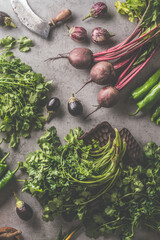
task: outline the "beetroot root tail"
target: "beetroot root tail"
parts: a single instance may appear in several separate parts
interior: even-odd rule
[[[92,82],[92,80],[90,79],[89,80],[85,82],[83,86],[76,92],[76,94],[80,92],[88,83]]]
[[[85,117],[84,118],[83,120],[85,120],[91,115],[101,108],[101,106],[99,104],[96,109],[90,113]]]
[[[52,61],[63,58],[68,58],[68,53],[64,54],[58,54],[58,56],[56,57],[46,59],[44,62],[49,61],[51,61],[52,59]]]

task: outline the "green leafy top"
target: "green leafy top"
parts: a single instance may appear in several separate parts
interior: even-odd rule
[[[16,42],[18,45],[19,51],[22,52],[26,52],[30,51],[30,50],[33,45],[33,44],[32,40],[28,38],[25,36],[23,36],[16,40],[15,38],[11,36],[7,36],[7,37],[0,39],[0,47],[6,48],[6,49],[10,50],[14,48],[15,46],[16,48]]]
[[[32,130],[42,129],[45,122],[45,119],[42,113],[43,106],[45,105],[47,95],[51,82],[46,82],[44,77],[39,73],[35,73],[30,66],[23,63],[21,61],[19,58],[14,58],[13,52],[6,51],[4,54],[0,55],[0,120],[1,118],[0,127],[0,132],[6,132],[6,141],[10,143],[10,147],[15,147],[18,145],[20,136],[29,137]]]
[[[29,179],[25,179],[24,191],[27,191],[36,196],[43,206],[43,219],[46,221],[53,220],[54,215],[73,216],[82,220],[86,213],[87,205],[102,195],[114,185],[120,172],[120,164],[125,152],[126,147],[125,143],[121,144],[121,140],[118,132],[116,129],[116,137],[113,144],[109,141],[104,147],[100,147],[98,142],[94,141],[93,140],[94,150],[92,145],[86,145],[83,140],[79,140],[79,138],[83,133],[82,129],[78,127],[74,131],[71,129],[69,134],[64,137],[66,144],[61,146],[56,129],[53,127],[48,129],[44,135],[37,141],[41,149],[28,155],[24,164],[24,167],[29,175]]]
[[[135,18],[136,18],[140,19],[145,10],[147,6],[147,0],[126,0],[126,3],[121,3],[119,0],[115,2],[115,7],[117,8],[117,12],[121,13],[123,15],[128,15],[130,21],[133,22]]]

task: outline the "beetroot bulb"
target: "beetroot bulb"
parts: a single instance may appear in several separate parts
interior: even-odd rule
[[[99,85],[114,85],[116,81],[116,73],[112,64],[108,62],[104,61],[96,63],[91,69],[90,72],[90,76],[89,80],[85,82],[85,84],[75,93],[77,93],[86,85],[91,82],[94,82]]]
[[[47,59],[46,61],[49,60],[56,60],[62,58],[67,58],[72,66],[78,69],[85,69],[90,68],[93,63],[93,53],[90,49],[86,48],[77,48],[73,49],[70,53],[66,54],[60,54],[56,57]]]
[[[119,102],[120,94],[119,92],[115,87],[109,86],[102,88],[99,92],[97,97],[98,105],[96,109],[85,117],[86,120],[91,114],[92,114],[101,108],[101,107],[110,108],[117,104],[118,100]]]

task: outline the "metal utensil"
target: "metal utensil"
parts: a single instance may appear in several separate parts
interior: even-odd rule
[[[57,16],[58,17],[52,18],[51,17],[50,22],[48,22],[42,19],[33,12],[28,3],[27,0],[11,0],[11,3],[14,11],[17,15],[20,21],[29,29],[33,32],[39,35],[44,38],[47,38],[49,34],[51,26],[53,26],[55,27],[58,22],[63,22],[67,20],[71,17],[72,14],[70,10],[68,9],[66,9],[60,12]]]

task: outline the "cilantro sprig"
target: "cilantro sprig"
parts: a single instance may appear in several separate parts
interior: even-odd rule
[[[11,36],[7,36],[7,37],[0,39],[0,47],[7,48],[5,49],[10,50],[16,47],[17,45],[18,47],[20,52],[26,52],[30,51],[30,50],[33,45],[33,44],[32,40],[28,38],[25,36],[23,36],[16,40],[15,38]]]
[[[44,77],[40,74],[34,72],[30,66],[23,63],[21,61],[19,58],[15,58],[12,52],[6,51],[5,53],[0,55],[0,120],[1,118],[0,127],[0,132],[5,132],[6,136],[6,141],[10,143],[10,147],[16,147],[18,144],[21,136],[25,138],[30,137],[32,130],[39,130],[43,128],[45,121],[42,111],[45,104],[46,99],[49,89],[51,82],[46,82]]]

